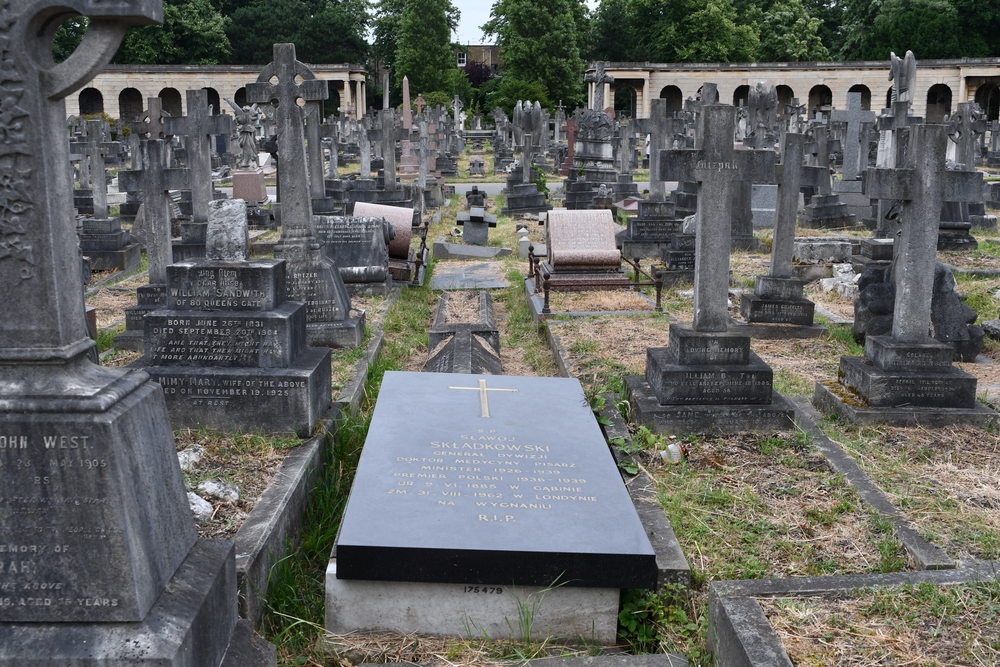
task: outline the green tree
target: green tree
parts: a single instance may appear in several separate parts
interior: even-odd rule
[[[759,43],[757,23],[760,17],[760,8],[752,2],[741,3],[739,12],[731,0],[633,0],[635,38],[645,59],[657,62],[751,62],[756,60]]]
[[[552,103],[545,88],[537,82],[530,82],[514,79],[506,76],[493,79],[482,86],[479,90],[481,97],[479,108],[488,113],[499,106],[511,117],[514,107],[519,100],[526,101],[537,101],[544,107],[551,107]]]
[[[862,0],[849,0],[845,13],[845,41],[840,55],[845,60],[887,60],[891,50],[901,55],[907,50],[913,50],[918,59],[956,58],[968,55],[967,45],[963,43],[958,12],[954,5],[946,0],[885,0],[871,4]]]
[[[367,59],[368,47],[364,36],[369,24],[368,4],[366,0],[323,0],[318,2],[302,0],[252,0],[232,10],[226,30],[233,49],[232,62],[239,64],[266,64],[272,60],[274,43],[290,42],[296,44],[296,56],[300,61],[312,63],[364,63]]]
[[[164,24],[135,27],[129,29],[112,62],[127,64],[214,64],[227,62],[231,53],[231,47],[225,31],[223,15],[207,0],[164,0]]]
[[[764,13],[760,27],[760,44],[759,57],[761,61],[770,62],[799,61],[820,61],[829,59],[829,53],[818,33],[822,24],[821,20],[810,16],[800,0],[777,0],[771,8]]]
[[[398,25],[398,39],[395,56],[394,81],[397,86],[401,86],[404,75],[409,79],[411,94],[443,90],[449,81],[450,70],[457,68],[450,36],[453,25],[450,17],[457,21],[458,14],[450,0],[406,0]]]
[[[803,0],[803,5],[810,16],[820,19],[819,36],[831,56],[836,56],[840,51],[843,45],[843,35],[842,26],[846,4],[841,0]]]
[[[591,22],[590,49],[586,55],[588,60],[596,60],[618,62],[640,61],[645,59],[636,41],[631,37],[635,34],[634,27],[634,13],[631,7],[631,0],[602,0],[595,12]]]
[[[390,69],[394,66],[395,62],[399,26],[406,0],[379,0],[376,7],[372,24],[373,28],[372,55],[373,75],[384,69]]]
[[[486,34],[496,35],[502,63],[501,76],[524,82],[535,82],[543,86],[549,100],[563,100],[569,107],[580,103],[584,100],[583,81],[584,64],[581,55],[578,27],[586,18],[581,12],[581,3],[577,0],[496,0],[491,11],[491,19],[481,27]]]

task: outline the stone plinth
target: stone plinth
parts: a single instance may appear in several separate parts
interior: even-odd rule
[[[837,193],[827,195],[814,195],[811,199],[810,204],[806,206],[798,221],[799,226],[809,228],[841,229],[859,227],[856,216],[848,212],[846,205],[841,202]]]
[[[81,252],[90,259],[92,270],[115,270],[130,272],[138,268],[141,260],[141,250],[139,244],[132,242],[129,230],[122,230],[119,218],[82,220],[82,229],[79,235]]]
[[[258,260],[250,261],[188,261],[169,266],[166,306],[144,317],[145,355],[138,363],[163,387],[174,427],[207,426],[224,430],[261,429],[270,432],[293,432],[303,437],[311,435],[314,425],[330,405],[330,350],[307,347],[307,315],[304,303],[286,301],[286,268],[284,260]]]
[[[551,210],[552,206],[546,202],[546,195],[538,190],[537,186],[533,183],[514,185],[512,189],[505,197],[505,205],[502,211],[503,215],[513,216],[528,213],[536,213]]]
[[[126,330],[115,336],[114,344],[117,349],[136,351],[140,352],[144,351],[143,332],[143,318],[151,312],[163,306],[166,302],[166,286],[153,284],[139,287],[137,289],[137,305],[125,309]]]
[[[268,201],[268,196],[266,190],[264,173],[259,169],[253,170],[237,170],[233,175],[233,199],[241,199],[245,201],[249,204],[254,204],[260,206]]]
[[[815,303],[803,297],[803,282],[798,280],[758,275],[754,293],[743,292],[740,303],[741,314],[748,323],[786,325],[776,329],[773,335],[780,338],[790,338],[795,327],[802,327],[809,330],[802,332],[801,337],[813,337],[819,334],[814,328],[814,317]],[[755,327],[754,332],[755,337],[770,338],[765,327]]]

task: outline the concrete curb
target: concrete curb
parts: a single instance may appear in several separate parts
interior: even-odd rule
[[[545,327],[546,335],[550,349],[555,359],[560,377],[568,378],[573,377],[570,372],[570,365],[568,359],[568,353],[562,345],[560,336],[553,333],[547,325]]]
[[[896,573],[713,582],[710,586],[709,599],[709,622],[708,635],[709,647],[719,665],[746,667],[790,667],[792,664],[777,634],[771,626],[756,598],[760,597],[821,596],[838,593],[843,594],[865,587],[891,587],[909,584],[914,585],[927,582],[938,585],[956,584],[1000,578],[1000,561],[981,561],[964,569]]]
[[[334,406],[323,421],[321,429],[311,438],[295,449],[286,457],[274,479],[261,496],[235,536],[239,615],[259,627],[263,611],[271,569],[299,539],[302,516],[310,493],[315,484],[322,463],[324,450],[331,444],[334,423],[341,410]]]
[[[944,551],[922,538],[880,488],[873,482],[852,457],[826,435],[816,423],[823,418],[805,397],[794,398],[797,426],[812,436],[813,443],[821,452],[834,471],[843,475],[861,497],[864,503],[891,522],[895,533],[918,569],[923,570],[955,569],[956,564]]]
[[[644,471],[635,476],[629,476],[622,470],[622,476],[655,553],[658,572],[656,587],[660,588],[668,584],[680,584],[686,587],[691,586],[691,569],[681,548],[668,518],[659,503],[655,485]],[[632,442],[628,429],[615,404],[614,397],[609,394],[605,396],[605,407],[599,414],[603,422],[601,426],[607,440],[621,438],[627,443]],[[609,442],[610,449],[618,464],[627,457]]]

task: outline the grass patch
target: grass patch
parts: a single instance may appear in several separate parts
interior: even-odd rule
[[[1000,612],[1000,582],[988,581],[943,587],[927,583],[890,588],[859,589],[846,599],[802,598],[759,599],[759,601],[795,665],[994,665],[1000,663],[1000,635],[996,632]]]
[[[114,344],[114,337],[125,330],[125,325],[121,323],[121,325],[106,329],[101,329],[98,331],[97,344],[97,348],[99,353],[103,352],[112,348]]]

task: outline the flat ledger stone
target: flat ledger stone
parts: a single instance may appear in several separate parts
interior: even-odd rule
[[[657,577],[655,555],[599,427],[576,379],[386,372],[335,549],[338,579],[463,584],[584,587],[589,588],[653,588]]]

